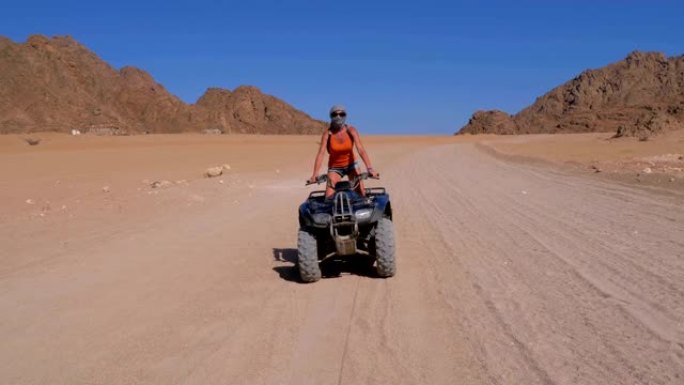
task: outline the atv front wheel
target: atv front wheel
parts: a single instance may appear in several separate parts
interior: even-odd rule
[[[321,272],[318,259],[317,242],[316,238],[310,233],[303,230],[299,230],[298,235],[298,266],[301,280],[304,282],[315,282],[321,279]]]
[[[385,278],[394,276],[396,273],[395,248],[395,239],[393,223],[389,218],[381,218],[378,222],[375,232],[375,243],[376,265],[377,274],[381,277]]]

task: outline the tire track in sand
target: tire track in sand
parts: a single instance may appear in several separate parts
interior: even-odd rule
[[[530,167],[498,161],[464,144],[428,149],[403,164],[416,191],[404,204],[412,204],[412,217],[429,212],[433,231],[440,233],[449,253],[432,255],[444,290],[461,322],[476,342],[472,347],[495,383],[676,383],[683,377],[682,328],[683,312],[680,237],[684,220],[681,200],[657,199],[640,191]],[[652,303],[641,303],[636,296],[625,295],[625,290],[658,299]],[[641,244],[631,237],[632,228],[649,235]],[[651,254],[640,254],[645,242]],[[439,181],[436,189],[430,180]],[[605,240],[595,234],[607,234]]]

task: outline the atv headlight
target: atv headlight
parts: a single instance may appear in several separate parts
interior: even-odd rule
[[[331,216],[329,214],[325,213],[318,213],[311,216],[315,224],[319,226],[326,226],[329,224]]]
[[[372,213],[372,209],[360,209],[355,212],[355,215],[358,220],[365,220],[369,219]]]

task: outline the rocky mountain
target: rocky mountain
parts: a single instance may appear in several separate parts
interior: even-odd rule
[[[199,131],[211,129],[229,133],[295,134],[319,133],[326,125],[272,96],[263,94],[256,87],[240,87],[234,91],[210,87],[194,106],[187,104],[170,93],[146,72],[133,67],[125,67],[118,70],[109,65],[88,49],[70,37],[46,37],[37,35],[31,37],[24,43],[16,43],[0,36],[0,133],[12,133],[42,131],[58,131],[67,132],[74,128],[85,131],[105,128],[115,133],[172,132]]]
[[[599,69],[585,71],[575,78],[540,97],[531,105],[514,115],[499,111],[478,111],[458,133],[484,133],[507,134],[592,132],[616,131],[617,135],[648,136],[669,129],[684,127],[684,55],[667,58],[662,53],[634,51],[623,60]]]
[[[323,122],[314,120],[304,113],[293,108],[283,101],[275,97],[261,93],[256,87],[248,86],[241,86],[233,91],[217,88],[210,88],[198,100],[195,106],[205,120],[204,127],[220,128],[223,132],[236,133],[262,133],[265,127],[272,134],[293,134],[297,133],[306,134],[320,133],[325,126]]]

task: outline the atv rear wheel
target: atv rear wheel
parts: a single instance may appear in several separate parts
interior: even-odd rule
[[[298,259],[297,264],[299,269],[300,277],[303,282],[315,282],[321,279],[321,272],[319,264],[316,238],[309,232],[300,229],[298,233]]]
[[[381,218],[378,222],[375,232],[375,244],[376,268],[378,276],[385,278],[394,276],[396,273],[395,248],[395,239],[393,223],[389,218]]]

